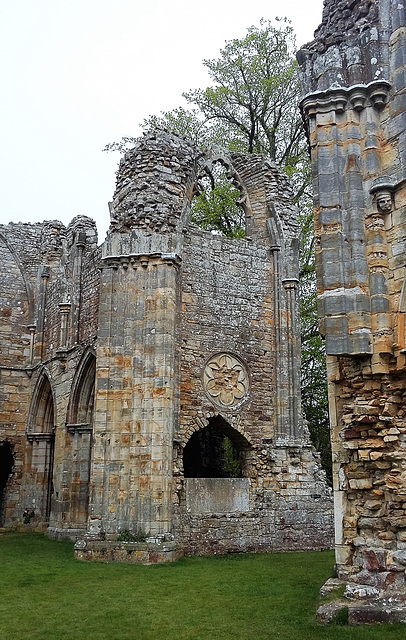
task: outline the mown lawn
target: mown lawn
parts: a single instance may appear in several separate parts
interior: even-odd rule
[[[334,560],[331,552],[255,554],[187,558],[173,564],[148,567],[118,564],[86,563],[74,560],[72,543],[52,541],[39,534],[0,534],[0,640],[271,640],[364,639],[405,639],[406,625],[387,625],[359,628],[340,626],[322,627],[315,622],[314,616],[320,584],[331,575]]]

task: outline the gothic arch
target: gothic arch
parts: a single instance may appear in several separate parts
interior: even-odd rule
[[[67,413],[67,425],[92,425],[93,421],[94,397],[95,383],[96,361],[95,355],[93,351],[88,349],[83,355],[74,377]]]
[[[0,232],[0,240],[4,243],[11,255],[20,273],[27,299],[28,307],[28,324],[34,323],[35,310],[34,299],[32,288],[26,276],[24,268],[19,258],[13,248],[10,244],[7,238],[4,234]]]
[[[30,444],[27,463],[27,480],[26,485],[29,491],[30,499],[30,507],[34,506],[33,512],[40,522],[48,523],[50,518],[53,492],[54,446],[55,438],[55,425],[56,421],[55,410],[55,402],[49,374],[44,366],[40,373],[35,386],[29,410],[27,425],[27,439]]]
[[[216,151],[212,151],[208,157],[201,158],[198,175],[205,173],[208,175],[212,174],[213,166],[217,163],[224,167],[226,171],[226,175],[235,188],[239,190],[240,194],[239,203],[243,209],[246,217],[250,217],[252,213],[250,201],[247,189],[243,179],[234,165],[232,159],[223,151],[220,150]]]
[[[27,426],[27,434],[52,434],[56,423],[54,395],[52,389],[49,375],[44,366],[40,373],[35,386],[28,415]]]
[[[246,474],[246,452],[252,447],[247,439],[219,414],[209,417],[206,425],[195,431],[190,437],[182,452],[184,476],[191,478],[205,477],[210,478],[239,477]]]
[[[88,517],[90,469],[92,450],[93,417],[96,367],[96,358],[92,349],[88,348],[83,354],[74,376],[68,408],[66,425],[70,435],[67,448],[72,456],[70,467],[69,494],[69,518],[76,528],[85,528]]]
[[[220,418],[224,419],[230,429],[239,434],[239,438],[241,439],[241,443],[246,443],[246,448],[249,448],[253,446],[253,442],[249,434],[247,434],[243,426],[239,415],[227,416],[226,420],[219,414],[213,411],[212,415],[211,415],[206,418],[198,418],[187,427],[181,440],[180,445],[184,448],[192,435],[196,432],[208,426],[209,426],[209,420],[220,415]]]

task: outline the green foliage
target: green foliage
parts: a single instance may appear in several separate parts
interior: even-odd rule
[[[134,534],[127,529],[124,529],[119,533],[117,537],[117,541],[126,542],[145,542],[148,536],[147,534]]]
[[[328,483],[332,486],[332,468],[327,389],[327,378],[324,341],[318,330],[317,295],[314,248],[313,209],[309,206],[301,214],[300,223],[302,234],[302,244],[300,254],[300,303],[301,337],[302,352],[301,357],[301,377],[302,409],[308,424],[312,443],[320,454],[320,461],[326,473]]]
[[[295,40],[292,28],[286,20],[279,20],[279,29],[267,20],[261,20],[260,27],[250,26],[245,37],[228,41],[217,60],[203,60],[214,85],[207,88],[188,92],[183,95],[190,104],[196,105],[211,129],[218,144],[228,147],[231,151],[266,154],[283,166],[296,164],[294,160],[300,154],[302,125],[299,112],[295,110],[300,92],[296,75]]]
[[[348,625],[348,607],[343,607],[336,613],[332,620],[331,624],[333,625],[340,626],[344,626]]]
[[[35,517],[35,513],[34,510],[31,510],[25,509],[23,513],[23,523],[26,524],[30,524],[31,520]]]
[[[192,211],[191,220],[199,226],[207,230],[220,232],[222,235],[230,237],[241,238],[245,236],[245,218],[244,213],[238,202],[240,195],[239,191],[223,175],[217,182],[211,190],[209,186],[203,189],[199,195],[195,197],[192,203]]]
[[[239,454],[232,442],[226,435],[224,438],[224,448],[225,466],[231,477],[236,478],[241,477],[241,470],[239,460]]]

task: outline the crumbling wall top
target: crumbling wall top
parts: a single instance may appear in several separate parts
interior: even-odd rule
[[[316,50],[318,53],[322,53],[331,45],[341,43],[344,39],[352,36],[356,36],[373,26],[379,24],[378,3],[374,0],[341,0],[339,3],[334,0],[325,0],[321,25],[317,28],[314,34],[315,40],[307,48]]]
[[[404,23],[404,7],[393,0],[342,0],[336,4],[333,0],[325,0],[322,23],[315,32],[315,40],[301,48],[297,55],[300,76],[304,94],[340,87],[350,87],[356,85],[365,85],[379,81],[389,81],[390,76],[388,47],[391,33]]]
[[[117,175],[116,188],[110,208],[111,218],[111,232],[129,233],[134,227],[147,231],[168,232],[176,228],[182,215],[182,208],[186,196],[192,196],[188,192],[193,186],[190,182],[190,175],[201,153],[192,143],[181,137],[170,134],[162,130],[154,130],[145,134],[134,147],[125,154],[120,163]]]

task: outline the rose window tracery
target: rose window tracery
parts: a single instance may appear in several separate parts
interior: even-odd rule
[[[235,355],[224,353],[220,353],[210,358],[205,367],[203,378],[204,389],[210,400],[221,407],[232,408],[240,404],[248,394],[249,388],[249,378],[246,366]]]

